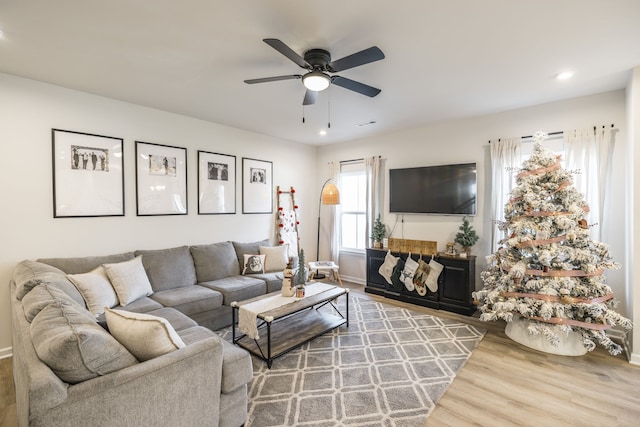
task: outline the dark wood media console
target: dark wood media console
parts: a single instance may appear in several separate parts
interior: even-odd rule
[[[471,316],[476,310],[471,293],[475,290],[475,255],[464,258],[439,255],[433,258],[445,267],[438,278],[438,289],[435,293],[428,290],[426,295],[421,296],[415,291],[409,291],[405,288],[398,292],[377,272],[383,263],[388,250],[370,248],[366,250],[366,263],[367,275],[365,292],[374,294],[397,300],[432,308],[445,310]],[[391,251],[393,255],[406,259],[408,254]],[[431,257],[423,256],[423,260],[428,261]],[[412,254],[412,258],[416,260],[420,257]]]

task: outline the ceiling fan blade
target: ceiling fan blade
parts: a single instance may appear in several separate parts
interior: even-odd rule
[[[378,47],[374,46],[369,48],[345,57],[332,62],[327,67],[330,72],[338,72],[359,66],[380,60],[386,57]]]
[[[336,85],[356,92],[370,97],[374,97],[379,94],[381,90],[377,88],[368,85],[346,78],[338,76],[332,76],[332,83]]]
[[[316,103],[318,91],[312,91],[307,89],[305,95],[303,102],[303,105],[312,105]]]
[[[250,84],[261,83],[277,81],[283,80],[298,79],[299,79],[303,76],[299,75],[287,75],[283,76],[279,76],[263,78],[252,79],[244,80],[245,83]]]
[[[312,67],[307,61],[290,48],[284,43],[278,39],[273,39],[269,38],[267,39],[263,39],[263,41],[292,61],[302,68],[311,69]]]

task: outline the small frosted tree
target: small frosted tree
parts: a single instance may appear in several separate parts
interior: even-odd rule
[[[591,240],[585,214],[590,210],[583,197],[572,185],[572,173],[561,168],[559,158],[541,145],[547,135],[536,133],[534,153],[523,165],[517,176],[517,186],[512,190],[510,199],[505,206],[505,221],[498,225],[508,236],[500,241],[501,247],[488,258],[489,268],[480,274],[485,288],[473,294],[481,314],[481,320],[488,321],[500,319],[510,322],[525,318],[527,334],[544,336],[556,348],[566,334],[576,333],[585,349],[590,352],[598,343],[614,355],[621,353],[621,347],[610,339],[606,331],[616,325],[629,329],[633,324],[616,312],[611,288],[605,284],[604,270],[621,267],[612,259],[606,244]]]

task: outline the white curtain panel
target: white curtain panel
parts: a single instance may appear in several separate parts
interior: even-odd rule
[[[492,224],[491,247],[493,252],[497,251],[499,241],[504,237],[504,233],[498,229],[498,222],[504,221],[504,207],[510,197],[510,193],[514,186],[514,171],[520,166],[521,158],[521,138],[508,138],[490,142],[491,165],[492,171],[491,202],[491,216]]]
[[[365,158],[366,192],[366,213],[367,217],[365,234],[366,232],[366,241],[369,242],[368,246],[371,246],[370,237],[374,221],[381,212],[382,201],[381,168],[381,160],[379,156]]]
[[[607,189],[610,183],[611,167],[615,133],[613,129],[604,128],[600,129],[594,128],[563,131],[566,156],[566,169],[581,171],[574,175],[574,185],[578,191],[582,192],[590,208],[590,212],[586,215],[589,224],[593,226],[591,230],[592,239],[602,241],[602,225],[605,220],[605,208]]]

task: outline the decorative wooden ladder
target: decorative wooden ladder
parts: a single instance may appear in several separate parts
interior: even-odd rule
[[[289,244],[288,253],[290,257],[294,257],[298,256],[299,248],[299,234],[298,230],[299,222],[297,216],[297,211],[298,207],[295,202],[295,189],[291,186],[289,191],[282,190],[277,185],[277,202],[276,225],[276,229],[278,245]]]

